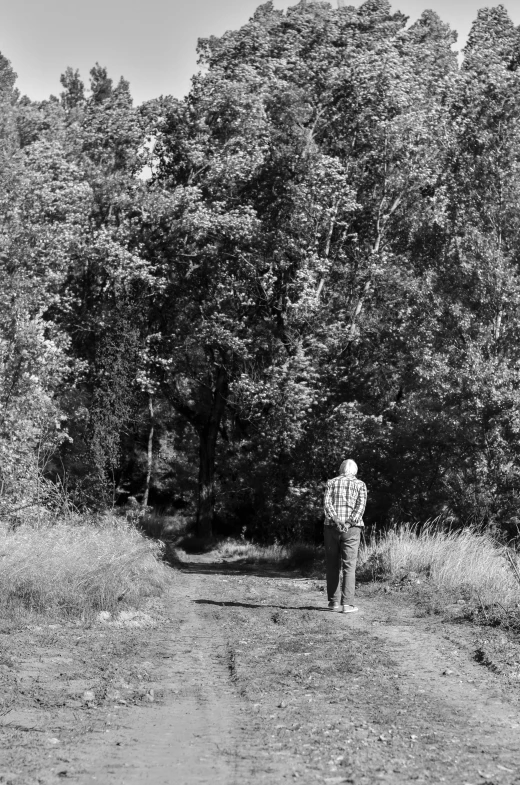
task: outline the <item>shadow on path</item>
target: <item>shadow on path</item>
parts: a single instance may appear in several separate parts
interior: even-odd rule
[[[269,563],[259,564],[243,561],[202,561],[195,556],[194,561],[186,561],[179,559],[172,551],[167,551],[164,556],[164,561],[176,569],[186,574],[215,575],[238,575],[273,578],[301,581],[313,580],[313,577],[304,577],[300,571],[275,565]]]
[[[323,611],[328,613],[332,612],[327,607],[315,606],[310,606],[306,605],[302,606],[288,606],[268,603],[262,604],[257,604],[232,601],[219,601],[200,599],[198,599],[193,602],[202,605],[210,605],[222,607],[227,606],[254,609],[261,609],[270,608],[282,610],[307,611]]]

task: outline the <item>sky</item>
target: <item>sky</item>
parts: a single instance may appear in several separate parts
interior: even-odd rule
[[[0,52],[10,60],[18,76],[17,88],[34,100],[42,100],[60,92],[59,76],[69,66],[79,69],[86,84],[90,69],[96,61],[107,68],[110,76],[116,81],[122,75],[130,81],[132,93],[137,103],[164,94],[181,97],[188,91],[191,77],[197,68],[196,44],[198,38],[221,34],[230,29],[236,29],[247,22],[261,0],[0,0]],[[498,4],[484,0],[392,0],[393,11],[400,10],[414,20],[427,8],[433,9],[459,33],[458,48],[463,46],[472,22],[481,6]],[[520,25],[520,0],[502,0],[515,24]],[[296,4],[296,0],[274,0],[275,7],[281,9]],[[346,0],[346,4],[359,6],[362,0]]]

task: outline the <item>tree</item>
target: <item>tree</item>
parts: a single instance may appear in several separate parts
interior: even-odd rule
[[[74,70],[70,66],[60,77],[60,82],[64,89],[60,96],[62,104],[66,110],[72,110],[83,105],[85,98],[85,89],[78,69]]]
[[[148,276],[147,265],[140,255],[139,230],[144,184],[137,178],[145,160],[141,152],[146,136],[146,116],[133,106],[128,83],[122,78],[114,89],[105,69],[96,65],[92,70],[92,94],[84,103],[74,123],[67,122],[64,131],[69,159],[73,161],[78,171],[78,179],[91,197],[83,216],[89,230],[77,240],[69,260],[61,294],[66,307],[57,306],[54,317],[70,337],[74,355],[82,362],[83,372],[76,396],[69,397],[70,426],[75,442],[65,446],[64,463],[77,486],[78,496],[89,505],[114,503],[124,467],[132,459],[123,452],[132,453],[132,437],[140,420],[139,407],[147,398],[137,381],[141,368],[145,326],[142,292]]]
[[[12,508],[20,478],[34,473],[40,445],[63,442],[60,457],[81,488],[90,485],[88,504],[113,502],[119,488],[153,497],[153,467],[171,460],[170,482],[189,483],[198,444],[198,533],[211,535],[215,513],[264,537],[310,536],[319,514],[322,481],[353,451],[372,490],[368,517],[380,524],[443,515],[460,525],[475,522],[513,532],[520,523],[515,504],[520,489],[518,339],[520,331],[519,224],[520,179],[519,94],[520,36],[502,6],[480,11],[471,31],[460,70],[452,47],[456,35],[430,10],[411,26],[383,0],[370,0],[357,7],[302,2],[284,13],[265,2],[243,28],[198,42],[202,68],[184,101],[163,97],[136,109],[126,80],[114,84],[105,68],[95,64],[87,97],[78,70],[66,69],[61,98],[36,103],[18,95],[10,63],[0,57],[0,138],[2,142],[0,264],[3,286],[0,296],[0,442],[4,498]]]
[[[443,411],[454,442],[450,461],[444,473],[443,481],[449,490],[449,505],[459,520],[472,519],[491,525],[502,524],[514,532],[514,526],[507,523],[516,516],[514,499],[518,491],[517,380],[516,375],[519,289],[518,266],[518,244],[519,228],[517,210],[519,191],[518,81],[517,58],[519,35],[503,6],[480,11],[469,37],[460,78],[452,102],[453,142],[448,190],[450,203],[448,238],[439,293],[444,303],[444,328],[436,337],[436,377],[443,380],[445,390]]]
[[[38,141],[16,150],[16,135],[5,148],[1,184],[0,215],[2,224],[0,262],[2,289],[0,296],[0,474],[1,512],[11,514],[16,507],[35,504],[39,499],[39,475],[43,461],[66,437],[58,392],[63,384],[72,379],[72,364],[68,355],[67,336],[48,318],[58,299],[71,246],[81,229],[81,214],[86,192],[76,184],[76,168],[65,160],[59,139],[52,142]]]
[[[96,63],[90,71],[90,78],[91,100],[95,103],[101,103],[109,98],[112,93],[113,87],[113,83],[112,79],[108,77],[107,69]]]
[[[156,216],[162,213],[149,240],[153,260],[161,273],[159,290],[165,298],[157,328],[156,359],[163,372],[164,389],[180,412],[194,423],[201,440],[200,492],[200,533],[210,532],[213,471],[217,435],[226,413],[250,417],[270,416],[279,446],[271,445],[271,464],[286,460],[311,424],[309,410],[324,394],[332,404],[355,392],[362,376],[338,387],[332,378],[345,378],[359,354],[360,335],[369,303],[385,298],[386,289],[394,302],[415,272],[402,238],[404,225],[409,233],[420,218],[419,204],[431,211],[431,191],[437,186],[439,154],[431,139],[443,132],[442,90],[435,87],[427,72],[416,73],[419,57],[445,60],[440,70],[448,80],[457,63],[449,53],[453,35],[432,14],[423,18],[420,31],[404,32],[405,17],[391,14],[387,2],[369,2],[357,9],[333,10],[324,4],[300,5],[283,15],[266,3],[244,29],[199,44],[207,73],[196,79],[186,103],[174,105],[159,132]]]

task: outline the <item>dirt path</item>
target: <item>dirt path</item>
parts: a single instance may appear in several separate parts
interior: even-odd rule
[[[239,719],[242,705],[230,682],[226,663],[226,642],[219,630],[205,624],[193,600],[202,590],[200,577],[181,576],[170,599],[166,632],[156,631],[155,672],[152,690],[162,698],[154,707],[140,706],[128,712],[115,732],[98,748],[96,758],[78,781],[83,784],[96,778],[98,782],[131,785],[174,783],[180,785],[195,783],[234,783],[239,781],[240,772],[238,744],[240,735]]]
[[[23,785],[69,781],[115,785],[275,783],[285,781],[368,784],[379,783],[445,782],[454,785],[511,785],[520,783],[520,717],[518,685],[475,662],[474,632],[468,627],[443,624],[439,619],[423,619],[400,597],[361,587],[358,616],[344,616],[324,611],[324,596],[317,582],[260,568],[254,569],[231,564],[211,564],[203,557],[185,565],[177,575],[169,600],[148,609],[155,625],[124,630],[95,625],[86,637],[91,659],[83,655],[84,678],[80,680],[69,629],[61,630],[61,661],[38,671],[27,656],[14,675],[22,696],[40,691],[39,703],[4,715],[0,783]],[[50,690],[77,683],[81,690],[92,687],[96,700],[49,700]],[[105,664],[115,635],[123,667]],[[10,643],[1,635],[4,648]]]

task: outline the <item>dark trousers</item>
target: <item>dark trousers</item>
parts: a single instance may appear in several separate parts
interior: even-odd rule
[[[355,572],[361,532],[360,527],[352,527],[346,532],[341,532],[332,526],[325,525],[324,530],[326,565],[327,592],[329,602],[339,602],[340,575],[343,571],[341,586],[341,605],[350,605],[354,604],[355,588]]]

